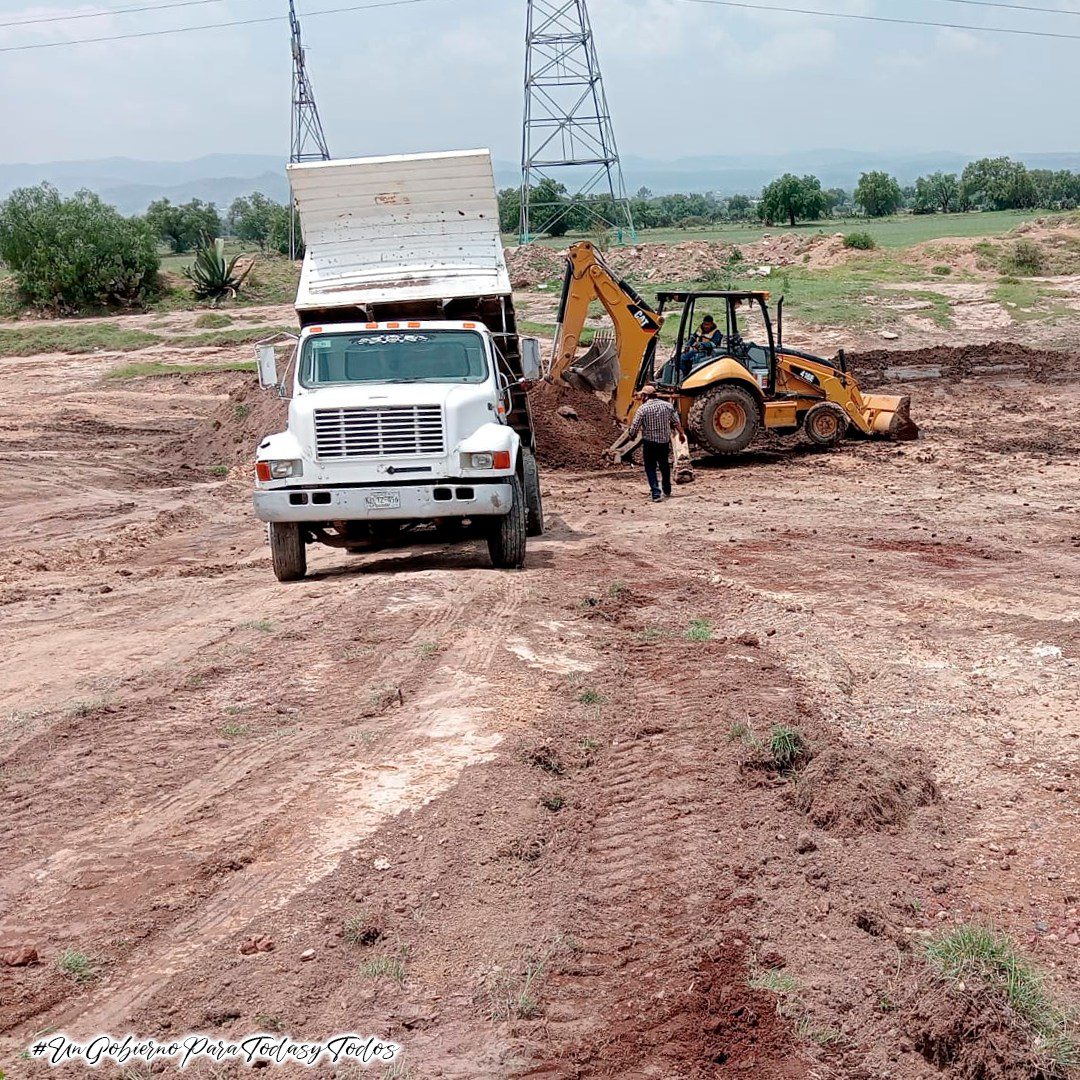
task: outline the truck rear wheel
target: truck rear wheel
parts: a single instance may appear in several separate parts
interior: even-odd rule
[[[307,567],[305,539],[298,524],[292,523],[269,523],[269,538],[274,574],[280,582],[289,582],[299,580],[305,576]]]
[[[544,532],[544,521],[539,470],[535,456],[531,450],[522,449],[522,479],[526,503],[527,523],[526,532],[528,537],[541,536]]]
[[[492,565],[498,569],[517,569],[523,566],[526,554],[527,512],[524,490],[521,480],[515,476],[512,480],[513,495],[511,508],[509,513],[494,520],[488,534],[488,546]]]
[[[704,393],[695,400],[688,414],[689,427],[699,443],[716,453],[727,454],[740,452],[748,446],[757,433],[760,423],[758,403],[749,391],[736,385],[722,384]]]

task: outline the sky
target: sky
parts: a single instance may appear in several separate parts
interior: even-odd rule
[[[1080,0],[1026,0],[1059,12],[1010,11],[957,0],[755,0],[823,10],[1071,33],[1079,40],[1052,40],[824,19],[789,13],[748,11],[689,0],[587,0],[621,153],[660,160],[703,155],[774,154],[830,147],[879,152],[962,151],[973,155],[1077,150],[1073,104],[1080,94]],[[180,161],[211,153],[282,153],[288,152],[290,63],[286,22],[0,54],[0,161],[37,162],[117,156]],[[334,157],[486,146],[504,161],[519,159],[525,0],[425,0],[393,7],[304,18],[304,13],[364,0],[298,0],[311,76]],[[285,0],[213,0],[186,7],[16,27],[0,25],[0,48],[262,17],[285,11]],[[0,0],[0,24],[168,2],[164,0],[93,0],[72,4]]]

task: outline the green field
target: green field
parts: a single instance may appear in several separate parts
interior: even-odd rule
[[[767,235],[776,236],[788,233],[803,235],[846,233],[856,231],[870,233],[881,248],[903,248],[930,240],[946,237],[964,238],[1003,235],[1025,221],[1054,216],[1036,211],[1000,211],[955,214],[903,215],[877,219],[858,217],[799,224],[793,229],[786,226],[767,227],[756,224],[734,224],[701,228],[640,230],[637,237],[640,243],[679,243],[689,241],[716,241],[733,244],[752,243]],[[545,246],[562,248],[579,239],[591,239],[586,235],[569,234],[558,239],[544,238],[534,242]],[[517,236],[503,235],[504,243],[510,247],[517,245]]]

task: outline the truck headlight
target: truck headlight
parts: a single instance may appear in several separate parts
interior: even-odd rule
[[[511,468],[511,455],[509,451],[498,451],[483,453],[468,453],[462,454],[462,468],[476,470],[505,470]]]
[[[258,480],[265,482],[284,479],[294,476],[302,476],[302,460],[261,460],[256,463],[256,473]]]

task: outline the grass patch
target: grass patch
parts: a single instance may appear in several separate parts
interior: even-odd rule
[[[198,316],[195,320],[193,325],[197,329],[202,329],[211,330],[222,329],[232,325],[233,321],[232,316],[217,312],[207,312]]]
[[[74,702],[65,710],[69,717],[82,719],[92,717],[99,714],[105,710],[107,703],[104,699],[87,699]]]
[[[580,703],[587,706],[600,705],[606,701],[606,698],[596,690],[591,688],[583,690],[578,699]]]
[[[934,974],[960,992],[969,990],[973,984],[983,987],[1007,1004],[1013,1012],[1032,1032],[1037,1050],[1046,1062],[1050,1075],[1061,1076],[1080,1065],[1080,1048],[1075,1035],[1077,1019],[1074,1011],[1064,1009],[1055,1002],[1047,989],[1043,973],[1021,956],[1008,936],[978,925],[964,924],[926,945],[926,959]]]
[[[992,294],[993,299],[1006,310],[1014,322],[1045,321],[1076,316],[1073,308],[1053,302],[1068,297],[1068,293],[1028,280],[1022,280],[1013,276],[1004,276],[997,281]]]
[[[376,980],[386,978],[395,982],[400,986],[404,985],[406,972],[403,955],[383,955],[375,957],[361,965],[360,972],[364,977]]]
[[[563,777],[566,773],[566,769],[558,754],[552,747],[545,745],[539,745],[527,751],[524,755],[524,762],[554,776]]]
[[[84,354],[102,351],[135,351],[161,343],[164,339],[158,335],[135,329],[123,329],[109,323],[87,323],[74,320],[70,324],[33,326],[25,328],[0,330],[0,356],[14,357],[53,353]]]
[[[219,733],[222,737],[229,738],[241,737],[249,733],[249,728],[245,725],[233,722],[224,724],[220,729]]]
[[[566,799],[560,792],[552,791],[541,795],[540,802],[545,808],[554,813],[560,811],[565,805]]]
[[[200,334],[170,337],[166,343],[181,348],[217,348],[235,345],[252,344],[278,334],[287,333],[296,334],[296,328],[289,326],[256,326],[256,327],[228,330],[218,330]]]
[[[783,724],[773,725],[770,731],[767,746],[769,754],[779,772],[789,772],[798,764],[809,757],[809,749],[805,739],[799,729]]]
[[[685,635],[687,640],[694,642],[708,642],[712,640],[714,633],[712,625],[708,620],[696,618],[691,623]]]
[[[234,372],[255,373],[257,364],[253,361],[237,361],[236,362],[197,364],[169,364],[158,362],[141,362],[125,364],[108,372],[107,378],[121,380],[148,377],[165,376],[188,376]]]
[[[215,476],[223,478],[228,476],[230,469],[229,465],[221,464],[210,466],[210,473]]]
[[[439,649],[438,643],[434,642],[425,642],[417,646],[417,653],[420,659],[428,659],[435,655]]]
[[[786,972],[772,969],[756,971],[748,977],[747,984],[751,990],[771,992],[784,995],[796,992],[798,988],[796,980]]]
[[[56,961],[57,968],[64,974],[68,976],[78,983],[84,983],[92,979],[96,974],[93,964],[88,956],[76,950],[66,949],[58,957]]]
[[[268,619],[246,621],[238,624],[236,629],[247,630],[256,630],[260,632],[272,632],[274,628],[274,624]]]
[[[384,932],[378,922],[366,913],[362,912],[347,919],[343,925],[343,939],[350,944],[362,946],[369,946],[374,944],[382,938]]]

